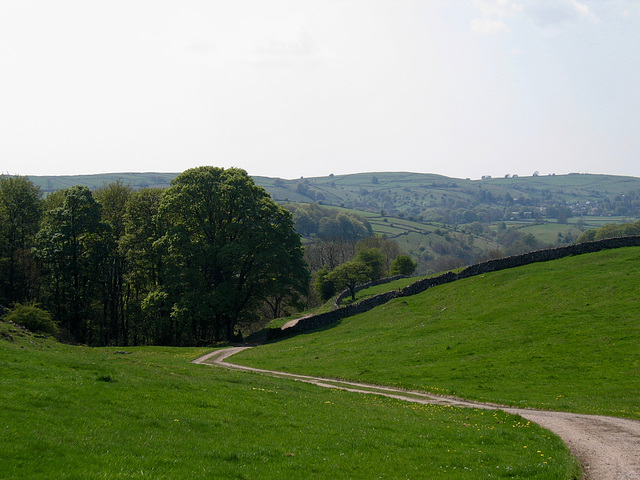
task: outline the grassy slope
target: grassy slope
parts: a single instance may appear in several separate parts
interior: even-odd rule
[[[416,296],[397,300],[364,314],[344,320],[338,325],[316,334],[302,335],[234,356],[235,361],[260,367],[397,385],[464,397],[519,406],[615,415],[640,419],[640,359],[638,355],[640,342],[640,248],[626,248],[567,258],[484,275],[437,287]]]
[[[518,417],[502,413],[408,404],[394,400],[324,389],[291,381],[187,363],[206,349],[128,348],[125,355],[117,349],[73,347],[25,335],[0,322],[0,479],[100,478],[199,479],[287,479],[421,478],[476,479],[494,478],[571,479],[577,471],[576,464],[558,438]]]

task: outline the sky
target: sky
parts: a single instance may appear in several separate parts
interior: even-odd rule
[[[250,174],[288,179],[365,172],[404,171],[439,174],[459,178],[479,178],[484,175],[591,173],[640,176],[640,0],[30,0],[0,0],[0,173],[23,175],[67,175],[120,172],[179,172],[201,165],[244,168]]]

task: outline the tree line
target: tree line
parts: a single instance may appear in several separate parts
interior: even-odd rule
[[[37,305],[50,314],[64,340],[93,345],[133,345],[148,344],[181,345],[237,340],[242,325],[255,319],[260,308],[269,308],[275,316],[308,292],[310,276],[304,257],[304,251],[291,214],[279,205],[240,168],[199,167],[185,171],[173,180],[168,190],[147,188],[135,191],[118,181],[93,191],[79,185],[53,193],[43,199],[40,190],[25,177],[0,176],[0,306]]]

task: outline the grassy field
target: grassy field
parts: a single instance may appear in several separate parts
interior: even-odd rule
[[[199,348],[92,348],[64,345],[26,334],[0,321],[0,479],[301,479],[416,478],[469,479],[505,478],[549,480],[578,478],[578,466],[557,437],[519,418],[505,413],[410,404],[390,399],[321,388],[306,384],[188,363],[192,359],[208,350]]]
[[[355,302],[358,302],[370,297],[393,290],[399,290],[425,277],[410,277],[400,279],[387,283],[363,289],[356,293],[356,298]],[[340,305],[346,305],[352,303],[351,297],[345,297]]]
[[[517,406],[611,415],[640,419],[640,355],[640,248],[626,248],[578,256],[483,275],[440,286],[416,296],[398,299],[364,314],[343,320],[340,324],[316,334],[302,335],[244,352],[234,357],[234,361],[257,367],[386,384]]]

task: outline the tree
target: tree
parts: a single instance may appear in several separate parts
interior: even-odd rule
[[[46,213],[37,238],[38,246],[36,253],[44,271],[45,300],[56,321],[71,340],[83,343],[94,342],[96,312],[93,307],[95,302],[99,297],[98,293],[99,273],[105,260],[105,236],[109,227],[101,222],[100,207],[87,187],[75,186],[64,191],[64,200],[63,205]]]
[[[146,343],[168,343],[175,335],[170,331],[171,325],[168,319],[170,311],[166,296],[158,293],[162,283],[161,273],[163,264],[161,251],[158,242],[165,233],[159,218],[159,206],[163,190],[158,188],[145,188],[131,194],[126,201],[124,217],[124,235],[120,240],[120,247],[124,254],[126,263],[124,300],[128,334],[133,344]]]
[[[340,212],[333,218],[327,217],[320,219],[318,230],[318,236],[323,239],[332,240],[339,239],[349,241],[357,240],[369,236],[373,234],[372,228],[369,222],[365,219],[356,215]]]
[[[355,254],[355,242],[336,239],[330,240],[321,240],[307,246],[305,252],[305,257],[313,272],[325,267],[330,270],[351,259]]]
[[[363,263],[369,267],[370,271],[370,275],[368,280],[374,281],[380,279],[385,272],[385,257],[381,251],[377,248],[369,248],[360,246],[354,259]]]
[[[322,300],[326,301],[333,296],[336,292],[336,288],[333,281],[329,280],[328,276],[330,273],[326,267],[324,267],[317,271],[316,275],[316,279],[314,283],[314,288]]]
[[[126,259],[123,250],[119,248],[119,244],[124,234],[124,218],[127,201],[131,193],[131,188],[118,180],[96,190],[94,196],[101,206],[101,220],[110,226],[108,232],[109,238],[105,238],[105,247],[109,247],[105,252],[105,260],[102,264],[100,286],[103,308],[103,318],[105,329],[103,333],[103,344],[115,343],[128,344],[128,331],[124,307],[124,275],[126,267]]]
[[[392,262],[402,251],[397,241],[393,239],[382,237],[378,237],[370,236],[359,241],[356,248],[359,250],[364,247],[369,248],[375,248],[382,252],[384,259],[384,270],[388,271]]]
[[[398,255],[394,261],[393,261],[389,270],[389,275],[393,276],[396,275],[410,275],[414,272],[417,267],[417,263],[412,260],[409,256],[405,255]]]
[[[0,176],[0,304],[4,303],[9,304],[20,301],[26,300],[33,296],[37,281],[32,255],[32,248],[35,242],[35,236],[39,228],[42,210],[42,205],[40,189],[25,177]]]
[[[254,316],[258,305],[274,292],[299,291],[308,279],[299,235],[295,231],[291,214],[275,203],[263,188],[256,186],[244,170],[234,168],[198,167],[184,172],[174,179],[170,188],[163,194],[160,204],[160,217],[168,229],[160,241],[166,252],[163,289],[172,302],[172,318],[177,322],[179,337],[174,339],[176,343],[211,341],[223,339],[231,341],[237,338],[236,325]]]
[[[355,301],[355,287],[365,282],[371,277],[372,273],[371,267],[361,261],[356,260],[352,260],[336,267],[328,276],[328,280],[332,281],[338,290],[348,288],[353,301]]]

